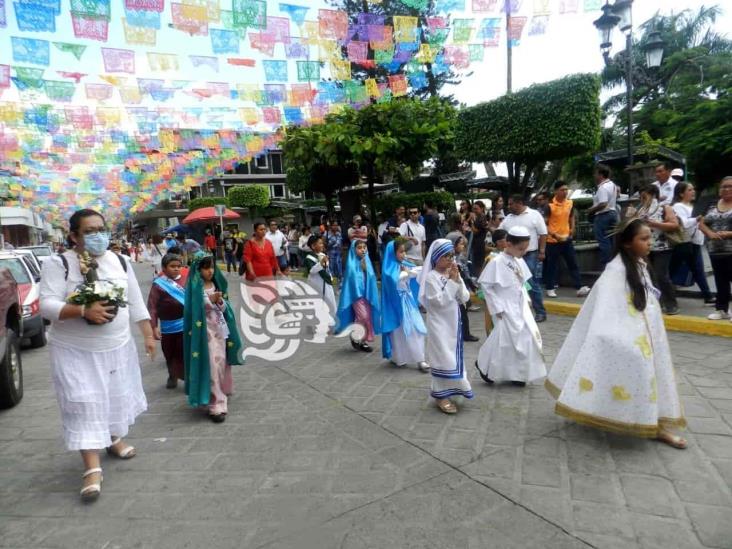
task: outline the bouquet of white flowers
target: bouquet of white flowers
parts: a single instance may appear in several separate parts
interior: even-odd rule
[[[108,280],[98,280],[96,273],[97,264],[95,260],[89,257],[88,253],[84,252],[79,258],[81,271],[85,278],[85,282],[77,287],[75,291],[68,297],[66,301],[71,304],[88,306],[95,302],[106,302],[107,305],[114,306],[114,311],[115,316],[119,307],[125,307],[127,303],[125,299],[125,289]],[[88,320],[87,323],[94,324]]]

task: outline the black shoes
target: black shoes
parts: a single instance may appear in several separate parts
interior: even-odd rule
[[[490,385],[494,385],[494,381],[486,376],[480,369],[478,365],[478,361],[476,360],[474,364],[482,380],[486,383]]]
[[[177,388],[178,380],[174,377],[169,377],[167,380],[166,384],[166,388],[169,389],[173,389]]]
[[[355,350],[368,353],[370,353],[374,350],[365,342],[357,342],[352,339],[351,340],[351,344],[354,349]]]
[[[222,423],[224,422],[226,418],[226,414],[222,413],[220,414],[211,414],[210,417],[211,421],[215,423]]]
[[[466,334],[468,335],[463,336],[463,340],[467,342],[474,342],[479,341],[479,338],[471,334]]]
[[[526,386],[526,382],[520,381],[511,381],[511,384],[514,386],[520,387],[524,387]]]
[[[545,322],[547,318],[546,314],[536,314],[535,317],[535,322],[539,323],[544,322]]]

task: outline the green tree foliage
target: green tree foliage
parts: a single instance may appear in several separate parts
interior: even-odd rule
[[[509,180],[514,191],[524,188],[534,170],[549,161],[596,150],[600,143],[601,131],[601,112],[599,100],[600,82],[597,76],[589,74],[577,74],[543,84],[538,84],[498,99],[461,110],[458,115],[455,147],[460,157],[473,162],[488,162],[505,161],[509,167]]]
[[[641,36],[634,40],[633,105],[636,143],[645,130],[652,140],[678,144],[678,150],[686,156],[689,168],[696,176],[697,184],[703,187],[717,182],[722,176],[732,172],[732,42],[712,29],[721,12],[720,7],[701,7],[696,11],[688,10],[667,16],[657,15],[643,25]],[[665,43],[663,63],[657,70],[646,69],[642,48],[652,30],[659,31]],[[606,113],[617,116],[615,134],[625,140],[625,94],[621,92],[611,97],[604,105]],[[618,53],[602,75],[604,85],[609,88],[624,84],[624,67],[626,52]]]
[[[431,201],[437,210],[447,213],[455,210],[455,201],[453,195],[448,192],[429,192],[427,193],[391,193],[379,196],[374,202],[376,211],[382,213],[388,217],[393,213],[396,207],[413,205],[421,208],[426,201]]]
[[[229,202],[232,207],[250,208],[264,208],[270,205],[270,195],[269,188],[264,185],[237,185],[228,190],[228,198]]]
[[[289,127],[282,145],[286,162],[288,186],[296,192],[311,191],[322,193],[328,198],[341,188],[356,183],[360,174],[369,183],[369,196],[373,197],[373,185],[385,175],[418,170],[424,162],[432,158],[453,139],[457,112],[447,101],[436,98],[425,100],[402,98],[386,103],[372,104],[360,110],[347,108],[339,113],[327,116],[323,124],[307,127]]]
[[[450,29],[437,29],[431,32],[426,19],[438,15],[434,0],[382,0],[378,2],[363,0],[329,0],[329,4],[335,8],[344,11],[348,14],[350,24],[358,25],[359,15],[363,13],[386,17],[385,24],[391,25],[391,16],[409,16],[417,18],[417,32],[420,44],[429,44],[431,48],[439,50],[445,43]],[[351,63],[352,80],[364,81],[368,78],[374,78],[380,82],[386,82],[388,75],[404,71],[424,71],[428,86],[411,92],[412,96],[422,98],[437,97],[444,84],[458,85],[461,81],[462,75],[456,71],[448,64],[412,61],[408,63],[396,63],[392,68],[377,64],[372,66],[356,63]],[[367,60],[375,61],[376,54],[369,43]],[[454,104],[453,94],[445,97]],[[345,44],[343,50],[344,57],[348,58]]]
[[[202,208],[207,207],[212,207],[218,204],[223,204],[229,208],[229,203],[227,198],[223,197],[202,197],[200,198],[194,198],[188,202],[188,206],[189,212]]]

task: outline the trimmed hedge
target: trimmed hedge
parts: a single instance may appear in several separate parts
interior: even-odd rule
[[[200,198],[196,198],[189,201],[188,206],[189,212],[202,208],[207,207],[212,207],[218,204],[223,204],[227,207],[229,207],[229,202],[227,198],[223,197],[202,197]]]
[[[228,192],[228,200],[232,207],[253,208],[266,208],[270,203],[270,195],[269,188],[264,185],[259,185],[254,184],[250,185],[234,185]]]
[[[391,216],[397,206],[403,206],[408,207],[412,205],[418,206],[421,210],[424,201],[432,201],[436,209],[445,213],[454,211],[455,207],[453,195],[447,192],[430,192],[426,193],[391,193],[375,197],[374,204],[377,212],[380,212],[387,216]]]
[[[537,162],[563,158],[595,150],[600,146],[601,131],[600,78],[593,74],[576,74],[555,81],[534,85],[515,93],[506,95],[495,100],[463,109],[459,112],[456,133],[456,150],[459,157],[472,162],[517,161]]]

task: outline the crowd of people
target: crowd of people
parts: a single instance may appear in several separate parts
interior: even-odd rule
[[[474,398],[464,359],[464,343],[483,339],[470,333],[470,313],[480,302],[486,318],[486,336],[474,365],[484,384],[509,383],[519,387],[542,379],[556,402],[556,413],[580,423],[618,433],[657,439],[679,449],[688,444],[672,430],[685,426],[662,316],[677,307],[668,275],[670,265],[686,263],[709,302],[712,297],[697,266],[705,236],[717,284],[716,319],[728,318],[732,265],[732,176],[721,181],[719,198],[703,216],[693,217],[694,188],[689,182],[668,183],[659,169],[659,184],[641,188],[639,207],[621,216],[616,206],[617,189],[602,165],[596,171],[598,190],[593,201],[594,227],[608,241],[600,247],[605,265],[592,289],[581,284],[573,243],[576,222],[566,183],[556,182],[553,196],[542,195],[532,208],[522,195],[509,197],[507,214],[497,199],[488,210],[481,201],[461,203],[459,211],[443,221],[433,205],[399,207],[380,224],[370,224],[358,215],[343,236],[339,224],[325,220],[318,229],[287,227],[281,232],[276,221],[254,223],[252,238],[236,232],[223,233],[221,242],[208,233],[202,245],[179,234],[149,239],[140,253],[154,268],[153,284],[146,303],[133,270],[110,240],[101,213],[81,209],[70,218],[68,249],[43,263],[40,309],[52,324],[49,336],[52,376],[61,413],[66,448],[80,451],[84,465],[81,498],[90,502],[101,494],[102,476],[99,449],[121,460],[134,457],[137,450],[123,440],[136,418],[147,407],[130,320],[140,327],[147,356],[153,358],[160,340],[168,371],[167,387],[174,390],[182,379],[190,406],[205,409],[213,423],[225,422],[233,386],[231,367],[241,363],[242,342],[229,300],[227,276],[219,269],[215,253],[223,242],[225,268],[251,280],[285,275],[299,268],[336,315],[335,333],[349,333],[352,348],[367,354],[380,335],[382,356],[399,369],[411,364],[431,377],[430,395],[442,413],[458,413],[457,397]],[[546,321],[541,278],[548,297],[555,297],[557,261],[565,261],[578,296],[587,298],[548,373],[539,323]],[[79,306],[68,300],[84,281],[109,280],[123,289],[127,305],[120,308],[102,300]]]

